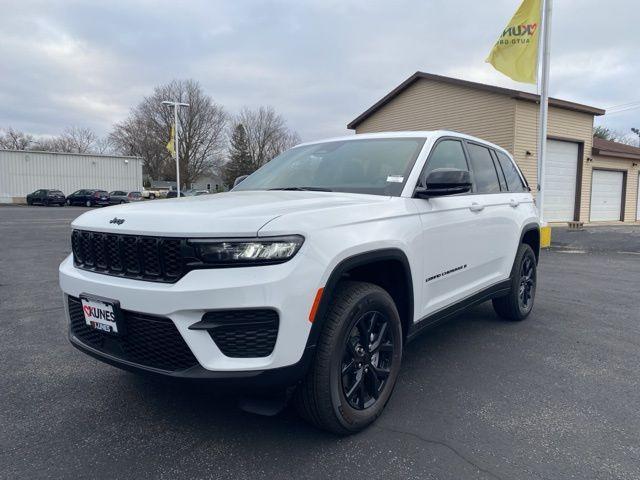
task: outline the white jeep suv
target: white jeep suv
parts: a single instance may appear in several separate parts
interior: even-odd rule
[[[294,387],[293,400],[302,416],[321,428],[344,434],[360,430],[379,417],[397,381],[404,345],[420,332],[458,313],[461,309],[492,299],[496,314],[510,320],[522,320],[532,311],[539,253],[539,226],[535,205],[524,177],[504,149],[476,138],[449,131],[413,132],[358,135],[299,145],[278,156],[226,193],[112,207],[85,213],[72,222],[72,254],[60,265],[60,283],[70,324],[70,342],[81,351],[120,368],[174,377],[217,380],[267,388]]]

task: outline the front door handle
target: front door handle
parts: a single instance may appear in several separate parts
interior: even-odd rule
[[[469,209],[474,212],[479,212],[483,210],[485,208],[484,205],[482,205],[476,202],[474,202],[470,205]]]
[[[513,199],[512,198],[509,202],[509,205],[514,208],[518,207],[519,206],[519,202],[517,200]]]

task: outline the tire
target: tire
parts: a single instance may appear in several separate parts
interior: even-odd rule
[[[66,200],[66,205],[68,206],[72,206],[72,204],[70,200]]]
[[[50,204],[49,200],[43,200],[43,206],[48,207],[50,206]]]
[[[150,200],[154,200],[156,198],[155,194],[149,194],[149,198]]]
[[[92,205],[91,201],[89,200],[87,200],[85,204],[87,207],[91,207]]]
[[[505,296],[492,299],[494,311],[502,318],[512,321],[520,321],[525,319],[531,312],[533,308],[537,283],[537,267],[535,254],[530,246],[526,244],[520,244],[511,273],[511,289],[509,294]]]
[[[315,357],[309,371],[294,395],[294,404],[302,417],[319,428],[341,435],[351,434],[363,430],[380,416],[393,391],[400,368],[403,341],[401,321],[396,306],[388,293],[378,286],[363,282],[344,281],[338,285],[326,315],[325,320],[316,348]],[[368,344],[359,340],[365,336],[375,335]]]
[[[125,202],[127,201],[122,200],[120,201],[120,205],[122,205],[128,202]]]

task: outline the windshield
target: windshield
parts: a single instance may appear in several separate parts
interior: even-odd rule
[[[399,196],[416,159],[425,141],[425,138],[392,138],[388,139],[374,139],[352,140],[329,142],[297,147],[287,151],[275,158],[252,174],[234,188],[233,191],[252,190],[308,190],[333,191],[391,196]]]

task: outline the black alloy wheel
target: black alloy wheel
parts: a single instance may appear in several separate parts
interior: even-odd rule
[[[403,332],[401,319],[393,299],[386,290],[377,285],[359,281],[344,280],[337,285],[330,299],[315,350],[313,362],[301,384],[297,388],[294,395],[294,403],[301,416],[318,427],[342,435],[350,434],[363,430],[380,416],[392,394],[401,366],[403,340]]]
[[[526,244],[521,244],[518,249],[511,273],[510,284],[510,289],[508,294],[492,300],[494,309],[499,316],[508,320],[520,321],[526,318],[531,312],[534,305],[537,275],[537,259],[534,252],[530,246]]]
[[[520,285],[518,291],[518,296],[520,308],[524,311],[530,310],[533,304],[533,298],[535,294],[535,284],[536,276],[534,260],[529,256],[527,256],[523,259],[520,271]]]
[[[356,410],[363,410],[374,405],[384,388],[390,373],[393,360],[394,347],[393,342],[393,330],[389,325],[389,319],[380,311],[369,311],[360,316],[354,323],[345,342],[342,364],[342,391],[349,405]]]

